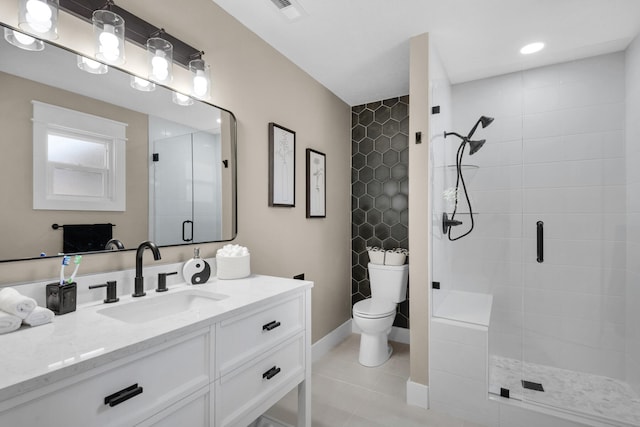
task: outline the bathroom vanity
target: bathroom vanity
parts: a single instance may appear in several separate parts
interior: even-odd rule
[[[226,281],[214,279],[201,286],[178,285],[163,293],[152,292],[142,298],[124,297],[116,304],[90,303],[80,306],[76,312],[56,317],[53,323],[35,328],[24,328],[0,337],[0,425],[95,426],[247,426],[292,389],[298,387],[298,426],[310,427],[311,307],[311,282],[254,275],[244,279]]]

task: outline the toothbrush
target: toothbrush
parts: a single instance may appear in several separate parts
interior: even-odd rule
[[[65,255],[64,257],[63,255],[60,273],[60,285],[64,285],[65,283],[64,274],[65,266],[69,265],[70,259],[70,257]]]
[[[73,272],[71,276],[68,280],[67,283],[71,284],[74,280],[78,271],[82,258],[82,256],[80,255],[76,255],[74,259],[75,267]]]

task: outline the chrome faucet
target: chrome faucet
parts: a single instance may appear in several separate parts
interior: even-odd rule
[[[141,297],[146,295],[144,289],[143,266],[143,256],[145,249],[149,248],[152,252],[155,260],[161,259],[161,255],[159,250],[156,244],[150,241],[144,241],[138,246],[136,253],[136,273],[134,285],[135,285],[134,290],[133,297]]]
[[[125,249],[124,245],[123,244],[120,240],[116,239],[110,239],[105,245],[105,250],[113,250],[111,249],[121,250]]]

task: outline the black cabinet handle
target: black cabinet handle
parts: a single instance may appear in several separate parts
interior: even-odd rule
[[[193,221],[189,220],[185,220],[187,221],[183,221],[182,226],[182,237],[183,241],[188,242],[192,241],[193,239]],[[187,224],[191,224],[191,237],[189,238],[186,237],[185,229],[185,225]]]
[[[543,245],[544,235],[544,225],[543,221],[537,221],[537,262],[540,263],[544,262],[544,249]]]
[[[262,330],[265,331],[270,331],[282,325],[280,324],[282,323],[275,321],[273,321],[263,325]]]
[[[137,383],[117,392],[108,396],[104,398],[105,405],[109,405],[111,408],[142,393],[143,391],[143,387],[139,387]]]
[[[281,368],[275,366],[273,367],[267,371],[262,375],[263,379],[271,380],[269,379],[271,379],[279,373],[281,372]]]

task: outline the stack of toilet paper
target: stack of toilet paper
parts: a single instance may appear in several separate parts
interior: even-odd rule
[[[217,275],[218,279],[237,279],[246,277],[250,275],[250,255],[247,248],[239,245],[228,244],[217,251],[216,256]]]
[[[376,247],[366,247],[368,252],[370,261],[372,264],[387,265],[392,265],[396,266],[403,265],[409,252],[405,249],[399,248],[394,249],[385,251],[386,250]]]
[[[17,330],[23,323],[30,326],[37,326],[49,323],[53,320],[54,314],[51,310],[43,307],[39,307],[34,299],[21,294],[13,288],[5,288],[0,291],[0,334],[11,332]]]

